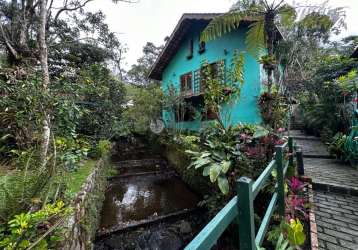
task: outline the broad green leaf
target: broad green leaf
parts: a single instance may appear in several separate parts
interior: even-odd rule
[[[268,130],[265,128],[261,126],[257,126],[256,130],[253,136],[253,138],[260,138],[268,135],[269,134],[269,130]]]
[[[299,246],[304,244],[306,237],[303,228],[303,226],[299,219],[292,219],[290,222],[287,232],[288,232],[288,239],[292,245]]]
[[[210,175],[210,171],[211,167],[210,166],[206,166],[205,168],[204,166],[203,172],[203,176],[205,176],[205,177]]]
[[[227,179],[226,176],[222,175],[221,174],[218,178],[218,184],[219,188],[224,195],[228,194],[229,190],[229,184]]]
[[[231,166],[231,161],[222,161],[221,164],[222,165],[221,168],[221,172],[224,174],[226,174],[230,168]]]
[[[200,158],[205,158],[211,155],[211,153],[209,152],[203,152],[200,156]]]
[[[218,151],[214,151],[213,154],[214,157],[216,157],[216,159],[221,160],[226,158],[226,154],[224,152]]]
[[[221,166],[219,164],[215,163],[214,162],[211,166],[210,164],[210,179],[213,184],[217,179],[221,171]]]
[[[193,167],[194,165],[196,170],[197,169],[206,165],[212,162],[213,161],[209,158],[199,158],[199,159],[194,162],[193,163]]]
[[[190,154],[196,156],[200,156],[200,153],[198,152],[193,151],[189,150],[185,150],[185,153]]]
[[[277,170],[275,169],[273,170],[272,170],[271,174],[273,178],[277,178]]]

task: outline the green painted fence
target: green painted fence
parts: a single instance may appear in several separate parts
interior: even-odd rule
[[[293,140],[290,136],[289,141],[284,144],[276,147],[276,151],[274,159],[268,165],[256,181],[252,181],[250,178],[242,177],[237,181],[237,194],[204,228],[185,248],[185,250],[208,250],[214,245],[225,230],[234,220],[237,220],[239,226],[238,233],[240,243],[239,250],[255,250],[257,246],[261,246],[268,228],[273,213],[276,209],[282,218],[285,214],[285,206],[284,179],[288,166],[294,163],[295,148],[293,145]],[[276,169],[276,190],[273,194],[261,224],[255,236],[254,213],[254,200],[265,184],[268,180],[271,174],[274,169]]]

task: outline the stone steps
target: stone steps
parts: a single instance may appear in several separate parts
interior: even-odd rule
[[[117,161],[112,163],[114,166],[118,168],[134,167],[145,166],[163,165],[167,165],[167,163],[165,160],[158,158],[152,158],[148,159],[132,160]]]
[[[293,137],[295,144],[300,147],[303,153],[304,158],[316,158],[331,159],[335,158],[328,153],[327,146],[321,142],[320,138],[315,136],[307,135],[302,131],[300,130],[291,130],[285,135],[291,135],[289,136]]]

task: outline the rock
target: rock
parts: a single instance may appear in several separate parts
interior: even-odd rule
[[[191,233],[192,231],[192,229],[190,223],[186,221],[182,220],[179,225],[179,229],[180,233],[185,234]]]
[[[123,241],[122,237],[119,235],[112,235],[111,237],[106,240],[105,245],[109,248],[102,248],[105,249],[121,250],[128,249],[123,246],[124,245],[118,244]]]
[[[174,233],[168,230],[162,229],[157,230],[159,231],[149,232],[141,235],[138,240],[137,250],[177,250],[182,248],[183,247],[183,243],[181,239]]]

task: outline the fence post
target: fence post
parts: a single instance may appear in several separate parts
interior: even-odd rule
[[[293,138],[291,137],[288,138],[289,155],[289,166],[293,166],[294,164],[293,146]]]
[[[253,181],[249,178],[245,177],[241,177],[237,182],[238,207],[239,236],[240,244],[240,250],[256,250],[255,241],[255,232],[254,217],[253,196],[252,189]]]
[[[297,163],[297,171],[298,175],[303,176],[304,174],[304,169],[303,154],[301,149],[299,149],[299,151],[298,149],[296,153]]]
[[[284,217],[285,215],[285,202],[284,185],[283,166],[283,154],[282,149],[284,149],[280,146],[276,146],[276,164],[278,188],[277,193],[278,191],[278,211],[280,216]]]

